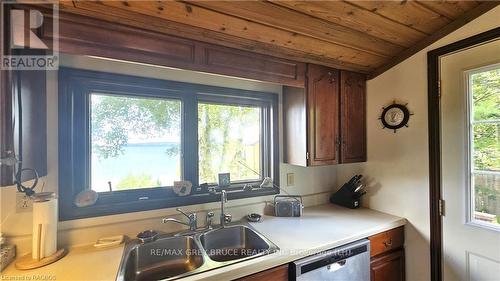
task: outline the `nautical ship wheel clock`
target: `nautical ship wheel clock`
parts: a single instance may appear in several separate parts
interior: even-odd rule
[[[405,127],[408,127],[408,123],[411,115],[413,115],[406,106],[409,104],[399,104],[394,101],[391,105],[382,108],[383,110],[381,115],[379,118],[383,125],[383,129],[387,128],[394,131],[395,134],[398,129]]]

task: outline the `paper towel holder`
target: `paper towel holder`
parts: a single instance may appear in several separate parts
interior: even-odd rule
[[[25,270],[37,268],[42,267],[55,262],[65,256],[67,252],[64,248],[57,250],[52,254],[41,258],[42,244],[42,232],[48,230],[43,228],[47,226],[40,223],[38,225],[34,225],[33,232],[37,232],[32,234],[36,240],[36,249],[32,249],[32,251],[36,251],[36,257],[38,258],[33,258],[33,253],[23,256],[15,263],[15,267],[20,270]],[[33,198],[34,202],[40,203],[45,202],[52,200],[57,200],[55,193],[51,192],[42,192],[34,195]]]
[[[28,254],[20,258],[15,264],[16,269],[23,270],[27,270],[42,267],[55,262],[64,257],[67,253],[66,249],[63,248],[58,250],[53,254],[49,256],[39,259],[33,259],[31,253]],[[37,236],[39,241],[41,240],[42,224],[38,224],[38,232]],[[40,252],[41,243],[38,243],[38,252]],[[37,255],[40,256],[40,254]]]

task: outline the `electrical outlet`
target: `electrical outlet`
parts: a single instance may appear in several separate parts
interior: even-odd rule
[[[294,186],[294,173],[287,173],[287,186]]]
[[[28,212],[32,211],[33,207],[33,203],[32,199],[27,196],[23,193],[17,192],[16,195],[16,211],[17,213],[24,212]]]

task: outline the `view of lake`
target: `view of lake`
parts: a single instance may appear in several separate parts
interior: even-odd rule
[[[130,186],[131,187],[154,187],[159,183],[162,185],[173,185],[173,181],[180,179],[180,149],[174,156],[167,152],[170,148],[180,147],[179,143],[164,142],[160,143],[149,143],[129,144],[123,147],[124,153],[115,158],[99,159],[97,153],[92,152],[91,175],[91,185],[93,190],[100,192],[109,191],[108,181],[112,183],[113,190],[120,189],[127,189],[127,183],[131,182],[137,185],[139,181],[139,186]],[[152,186],[147,185],[152,183]]]

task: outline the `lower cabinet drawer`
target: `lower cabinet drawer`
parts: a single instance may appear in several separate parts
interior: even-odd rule
[[[386,252],[402,247],[404,244],[404,227],[399,227],[394,229],[371,236],[368,238],[371,244],[370,247],[370,256],[373,257]]]

